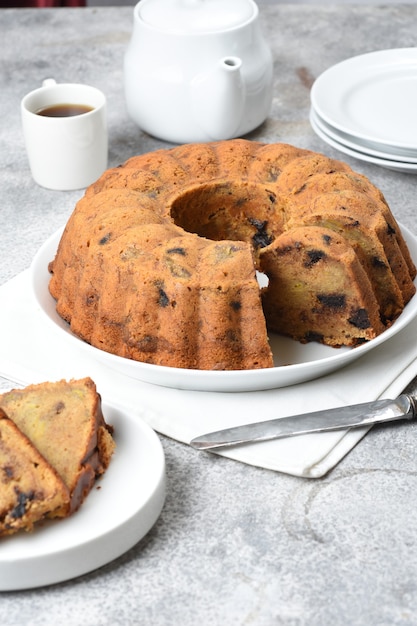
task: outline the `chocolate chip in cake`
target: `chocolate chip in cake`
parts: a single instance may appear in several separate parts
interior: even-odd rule
[[[99,245],[105,245],[110,240],[111,234],[112,233],[108,233],[102,237],[99,241]]]
[[[358,220],[354,220],[354,221],[347,222],[345,225],[347,229],[347,227],[351,227],[356,228],[360,226],[360,222]]]
[[[252,237],[253,244],[255,248],[263,248],[271,244],[274,239],[272,235],[268,234],[266,229],[268,222],[259,220],[255,218],[248,218],[249,223],[255,227],[257,231]]]
[[[304,267],[309,268],[316,264],[317,263],[321,260],[326,257],[326,253],[324,251],[320,250],[316,250],[312,249],[314,250],[308,250],[307,252],[308,260],[304,262]]]
[[[315,331],[309,330],[305,335],[305,341],[307,342],[311,342],[315,341],[320,343],[323,342],[324,337],[323,334]]]
[[[18,518],[23,516],[26,511],[26,507],[27,503],[33,500],[35,495],[34,491],[32,490],[26,493],[22,492],[15,486],[15,491],[18,501],[17,505],[14,508],[10,513],[10,517],[14,518]]]
[[[341,309],[346,306],[346,298],[344,294],[317,294],[317,298],[321,304],[325,306],[330,308]]]
[[[362,308],[357,310],[348,320],[350,324],[351,324],[359,329],[365,329],[371,326],[368,314],[366,310]]]
[[[375,267],[387,269],[387,266],[385,262],[381,259],[377,257],[373,257],[372,260],[372,265]]]
[[[186,252],[184,248],[182,247],[177,247],[169,249],[167,251],[168,254],[178,254],[182,256],[186,256]]]
[[[165,291],[160,287],[159,288],[159,295],[158,304],[162,307],[167,307],[169,304],[169,299]]]

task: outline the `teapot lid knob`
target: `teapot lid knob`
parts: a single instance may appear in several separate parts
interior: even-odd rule
[[[249,21],[257,15],[258,11],[257,6],[253,0],[140,0],[137,6],[138,14],[141,20],[150,26],[162,31],[188,34],[211,33],[235,28]]]

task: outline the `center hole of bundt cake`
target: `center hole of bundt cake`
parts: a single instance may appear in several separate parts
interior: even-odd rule
[[[255,249],[263,248],[274,241],[275,236],[271,229],[273,220],[275,234],[280,230],[282,217],[278,211],[275,194],[261,185],[227,182],[217,182],[200,185],[187,190],[177,197],[171,206],[171,216],[176,224],[185,230],[215,241],[224,240],[236,240],[250,242]]]

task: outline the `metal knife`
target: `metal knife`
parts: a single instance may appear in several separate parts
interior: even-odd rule
[[[234,446],[250,442],[257,442],[305,434],[345,429],[401,420],[412,420],[417,418],[417,375],[395,400],[387,399],[330,409],[243,425],[205,434],[195,438],[190,443],[191,447],[201,450],[211,450]]]

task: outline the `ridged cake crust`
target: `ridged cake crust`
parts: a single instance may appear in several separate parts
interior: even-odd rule
[[[416,270],[398,226],[380,191],[367,179],[342,162],[285,144],[264,144],[240,139],[206,144],[190,144],[133,157],[122,166],[106,171],[101,178],[87,189],[68,222],[51,266],[50,292],[57,301],[57,312],[69,322],[74,333],[98,348],[147,363],[197,369],[253,369],[273,366],[267,330],[282,332],[301,341],[319,340],[326,344],[354,346],[378,335],[396,319],[415,291],[413,282]],[[269,285],[260,291],[255,269],[269,276]]]

